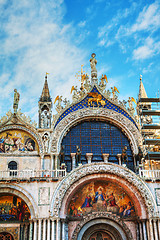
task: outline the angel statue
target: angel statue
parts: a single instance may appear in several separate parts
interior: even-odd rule
[[[135,111],[134,109],[133,102],[136,104],[137,104],[134,98],[133,97],[129,97],[128,102],[129,107],[128,109],[131,113],[133,116]]]
[[[112,91],[112,95],[113,95],[112,99],[114,100],[117,99],[116,93],[119,93],[119,90],[114,86],[115,87],[111,87]]]
[[[17,89],[14,89],[14,100],[13,105],[14,113],[17,113],[18,105],[20,99],[20,95],[17,91]]]
[[[106,83],[108,83],[107,76],[102,74],[102,76],[100,80],[101,80],[99,84],[100,89],[103,91],[104,91],[106,87]]]
[[[62,96],[60,96],[58,95],[55,99],[54,104],[58,101],[57,105],[56,106],[56,110],[58,113],[64,108],[61,106],[62,100]]]
[[[71,92],[71,95],[73,91],[72,99],[74,103],[76,101],[79,99],[79,93],[77,89],[77,86],[72,86],[70,94]]]

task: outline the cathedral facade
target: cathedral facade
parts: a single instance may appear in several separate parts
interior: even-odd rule
[[[80,78],[81,82],[80,90],[74,85],[71,90],[72,96],[72,102],[58,95],[54,102],[57,114],[52,115],[52,100],[50,96],[46,72],[44,87],[38,103],[39,107],[39,115],[38,128],[30,119],[18,110],[20,95],[15,88],[14,95],[13,112],[9,111],[0,121],[0,240],[127,240],[160,240],[160,146],[160,125],[154,122],[154,116],[160,116],[160,111],[152,108],[152,102],[158,104],[160,100],[155,98],[148,98],[143,85],[141,77],[138,102],[131,96],[127,101],[118,99],[119,90],[115,87],[106,90],[108,80],[105,74],[99,80],[96,67],[97,61],[93,53],[90,60],[91,72],[90,77],[81,70]]]

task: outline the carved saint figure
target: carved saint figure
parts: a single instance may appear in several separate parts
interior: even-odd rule
[[[49,142],[49,137],[47,133],[45,135],[44,133],[43,140],[44,144],[44,148],[45,152],[48,152]]]
[[[126,161],[128,164],[128,159],[127,150],[127,146],[123,146],[125,147],[123,148],[121,158],[122,164],[126,164]]]
[[[64,149],[64,145],[62,145],[59,153],[59,157],[60,163],[64,163],[65,155]]]
[[[76,155],[76,164],[79,165],[77,164],[81,163],[81,152],[79,146],[76,146],[77,150]]]
[[[42,116],[42,124],[43,128],[49,128],[49,117],[47,111],[48,110],[45,110],[43,115]]]
[[[20,99],[20,95],[17,91],[17,89],[14,89],[14,100],[13,105],[14,113],[16,113],[18,108],[18,104]]]
[[[141,147],[139,145],[138,149],[138,153],[136,157],[136,160],[140,162],[138,163],[141,164],[142,163],[143,153]]]
[[[97,61],[95,58],[96,54],[94,53],[93,52],[91,56],[92,58],[90,60],[91,71],[97,71],[96,67]]]

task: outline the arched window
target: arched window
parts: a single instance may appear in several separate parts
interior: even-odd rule
[[[17,175],[17,171],[14,170],[17,170],[17,163],[15,161],[11,161],[10,163],[9,161],[8,168],[10,171],[11,169],[10,174],[10,176],[16,176]]]
[[[82,164],[87,163],[86,157],[86,153],[93,153],[93,157],[92,162],[99,162],[103,161],[102,154],[109,154],[109,162],[113,163],[118,164],[119,162],[117,158],[117,154],[121,154],[124,147],[127,146],[127,151],[129,168],[133,170],[133,166],[134,166],[132,153],[130,144],[128,139],[122,131],[122,130],[115,126],[107,122],[93,120],[91,121],[85,121],[78,124],[70,129],[62,141],[62,145],[64,146],[65,158],[65,162],[67,166],[67,171],[71,171],[72,167],[72,163],[70,153],[76,153],[76,146],[79,146],[81,151],[81,158]]]

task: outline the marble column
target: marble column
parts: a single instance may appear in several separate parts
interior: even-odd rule
[[[109,158],[109,154],[102,154],[102,157],[105,163],[108,163]]]
[[[139,221],[139,234],[140,240],[143,240],[142,225],[141,221],[140,223]]]
[[[56,171],[58,167],[58,155],[60,154],[56,153],[54,155],[54,167]]]
[[[28,224],[25,224],[24,227],[24,237],[23,238],[24,240],[28,240]]]
[[[41,240],[41,232],[42,220],[40,218],[38,221],[38,240]]]
[[[146,224],[145,219],[142,223],[143,227],[143,230],[144,240],[147,240],[147,233],[146,228]]]
[[[51,154],[51,177],[55,177],[53,175],[54,164],[53,163],[53,154]]]
[[[160,238],[160,220],[159,218],[158,223],[159,235],[159,240]]]
[[[153,219],[154,232],[155,236],[155,240],[159,240],[158,235],[157,223],[157,219]]]
[[[46,219],[44,219],[43,222],[43,240],[46,240]]]
[[[21,225],[20,228],[20,240],[23,240],[24,238],[24,225]]]
[[[88,164],[90,164],[93,156],[93,153],[86,153],[86,156]]]
[[[37,240],[37,220],[34,220],[34,233],[33,240]]]
[[[30,221],[29,232],[29,240],[32,240],[33,227],[33,223],[34,222]]]
[[[147,234],[149,240],[151,238],[150,235],[149,223],[148,219],[146,223],[147,229]]]
[[[119,162],[119,165],[122,165],[121,158],[121,154],[117,154],[117,158]]]
[[[43,160],[44,156],[42,155],[40,155],[40,168],[42,171],[44,167],[43,164]]]
[[[55,240],[55,220],[53,218],[51,223],[52,225],[52,231],[51,240]]]
[[[72,161],[72,170],[76,168],[76,157],[75,159],[76,153],[70,153]]]
[[[150,234],[151,240],[154,240],[153,229],[152,220],[150,218],[149,222],[150,230]]]
[[[62,240],[65,240],[66,239],[65,226],[65,220],[63,218],[62,223]]]
[[[50,240],[50,219],[48,219],[47,222],[47,240]]]
[[[58,218],[56,221],[56,240],[60,240],[60,220]]]

